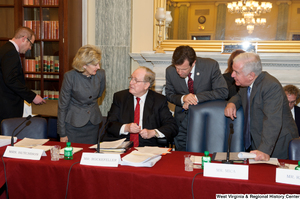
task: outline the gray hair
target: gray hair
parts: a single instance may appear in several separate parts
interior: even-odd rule
[[[155,72],[153,72],[150,68],[143,66],[139,66],[138,69],[145,69],[146,71],[146,73],[144,77],[144,81],[149,82],[150,84],[149,89],[151,89],[154,84],[155,80],[155,74],[156,76]]]
[[[250,72],[254,72],[257,77],[262,71],[262,67],[261,60],[258,54],[252,53],[242,53],[233,59],[233,61],[234,63],[241,62],[243,63],[243,67],[242,71],[244,72],[244,75],[248,75]]]

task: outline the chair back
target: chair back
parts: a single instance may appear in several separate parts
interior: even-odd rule
[[[215,100],[202,103],[195,106],[190,106],[188,116],[187,139],[187,151],[194,152],[200,152],[209,151],[211,154],[217,152],[226,152],[228,147],[228,138],[230,131],[230,123],[233,123],[234,132],[232,136],[230,152],[239,152],[244,151],[243,131],[244,119],[243,108],[241,107],[237,112],[237,118],[233,121],[229,118],[225,117],[224,112],[225,107],[227,102],[224,100]]]
[[[295,138],[291,140],[289,144],[289,159],[292,160],[298,160],[299,162],[300,158],[300,138]]]
[[[47,137],[47,123],[46,119],[38,117],[32,117],[29,121],[31,122],[29,123],[25,122],[20,126],[19,126],[22,122],[26,120],[26,118],[14,118],[6,119],[2,120],[1,124],[1,128],[2,134],[3,135],[11,136],[14,130],[15,130],[14,136],[15,135],[19,132],[21,132],[16,136],[18,139],[22,139],[26,137],[29,138],[42,139],[46,139]]]

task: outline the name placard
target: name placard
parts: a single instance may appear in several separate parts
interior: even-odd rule
[[[203,175],[209,177],[227,178],[234,179],[239,179],[248,180],[248,177],[249,169],[248,165],[238,165],[230,164],[212,163],[205,163],[204,166],[204,171]]]
[[[276,182],[281,183],[297,185],[300,185],[300,171],[298,170],[284,169],[280,168],[276,168]]]
[[[40,159],[42,155],[46,156],[44,150],[40,149],[35,149],[20,147],[7,146],[7,147],[3,156],[4,157],[12,158],[25,159],[36,160],[40,160]]]
[[[120,159],[120,155],[118,154],[110,154],[92,153],[82,153],[80,164],[84,165],[97,166],[114,167],[118,167],[118,166]]]

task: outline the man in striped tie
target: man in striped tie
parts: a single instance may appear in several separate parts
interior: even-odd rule
[[[108,113],[108,118],[107,137],[104,139],[118,138],[116,139],[124,138],[133,141],[135,147],[140,146],[158,146],[158,138],[165,138],[170,141],[174,137],[176,136],[178,130],[175,119],[173,117],[168,107],[166,97],[149,89],[154,85],[155,73],[147,67],[140,67],[134,71],[129,79],[129,89],[120,91],[114,94],[113,101],[110,111]]]
[[[244,110],[245,118],[245,129],[244,133],[245,141],[245,149],[257,155],[256,156],[255,160],[259,160],[268,161],[272,157],[283,159],[288,159],[288,147],[289,141],[293,138],[299,137],[296,125],[289,108],[289,103],[282,87],[280,83],[277,79],[266,72],[262,71],[262,64],[259,55],[252,53],[242,53],[233,59],[233,70],[232,77],[235,79],[236,85],[242,87],[237,94],[230,99],[224,111],[225,115],[233,120],[236,118],[236,111],[242,106]]]

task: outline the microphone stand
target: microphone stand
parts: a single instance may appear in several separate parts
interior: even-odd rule
[[[228,144],[227,155],[226,160],[223,160],[222,163],[229,164],[233,164],[233,161],[232,160],[228,160],[230,159],[229,155],[230,157],[230,151],[232,136],[234,132],[233,129],[233,125],[234,124],[230,123],[230,131],[228,139]]]
[[[103,129],[102,130],[99,134],[98,136],[97,149],[96,153],[100,153],[100,141],[103,139],[101,139],[101,135],[103,132],[104,130],[104,135],[102,137],[104,138],[105,133],[106,131],[105,130],[108,123],[110,123],[108,121],[108,119],[104,125]]]
[[[11,146],[14,146],[14,134],[15,132],[22,124],[31,119],[32,116],[30,115],[28,116],[27,116],[25,120],[15,128],[11,136]],[[31,122],[23,128],[22,127],[21,131],[18,132],[18,134],[27,126],[31,123]]]

